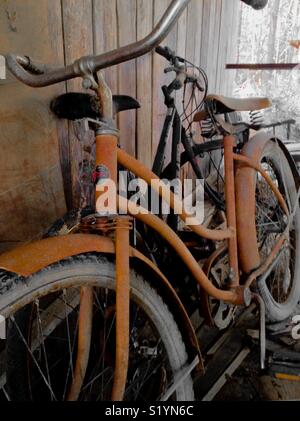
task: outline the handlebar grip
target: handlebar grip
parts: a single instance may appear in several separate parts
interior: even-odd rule
[[[184,59],[178,56],[176,56],[174,52],[168,47],[164,47],[159,46],[155,48],[156,53],[157,53],[167,59],[168,61],[173,62],[177,59],[180,62],[184,63],[185,61]]]
[[[28,56],[23,57],[26,59],[27,59],[27,64],[22,65],[21,62],[22,67],[30,73],[34,75],[39,75],[44,74],[50,69],[46,65],[41,63],[35,62]]]
[[[165,58],[169,61],[170,61],[175,58],[175,54],[173,53],[172,52],[168,47],[164,47],[158,46],[155,50],[157,54],[158,54]]]
[[[13,54],[7,54],[6,57],[6,63],[8,68],[13,75],[19,80],[29,86],[34,87],[42,87],[47,86],[69,79],[73,78],[77,76],[77,74],[74,70],[73,66],[68,66],[64,68],[55,69],[43,64],[38,63],[33,61],[28,57],[20,56]]]

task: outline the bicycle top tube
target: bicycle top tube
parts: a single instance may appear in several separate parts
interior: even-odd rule
[[[81,76],[90,75],[98,71],[107,67],[125,62],[143,55],[157,47],[166,37],[191,0],[173,0],[161,19],[150,34],[142,40],[97,56],[88,56],[82,57],[66,67],[54,69],[42,64],[33,62],[29,57],[20,56],[13,54],[7,54],[6,59],[7,65],[9,69],[15,77],[27,85],[34,87],[42,87],[47,86]]]

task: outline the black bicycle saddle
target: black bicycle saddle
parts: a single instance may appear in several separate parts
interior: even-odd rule
[[[50,108],[51,110],[58,118],[72,120],[77,120],[87,118],[91,118],[95,119],[101,117],[101,109],[100,102],[97,96],[95,95],[84,93],[69,93],[63,94],[55,98],[51,101]],[[139,102],[135,99],[129,96],[123,95],[113,95],[113,109],[114,115],[122,111],[141,108]]]

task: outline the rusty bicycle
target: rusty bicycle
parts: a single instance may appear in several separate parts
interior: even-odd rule
[[[249,306],[253,299],[258,301],[263,319],[265,313],[270,321],[283,320],[291,315],[300,298],[299,265],[299,177],[294,163],[280,140],[242,122],[232,123],[229,115],[235,111],[252,111],[270,107],[270,101],[265,98],[232,99],[217,95],[205,95],[202,106],[193,116],[194,124],[207,121],[211,126],[204,143],[194,145],[187,129],[179,125],[175,109],[172,120],[175,135],[173,143],[174,161],[162,171],[164,136],[152,171],[117,146],[120,134],[116,127],[115,117],[118,112],[139,107],[134,99],[122,96],[113,96],[104,79],[101,69],[138,57],[152,50],[160,44],[190,0],[173,0],[161,20],[150,35],[137,43],[97,56],[83,57],[64,69],[55,69],[33,62],[30,58],[9,54],[6,58],[9,69],[21,81],[32,87],[41,87],[82,76],[84,87],[95,93],[83,97],[84,107],[77,105],[75,96],[64,96],[59,100],[67,103],[66,107],[54,106],[58,115],[86,118],[96,134],[95,211],[81,217],[79,223],[66,235],[53,236],[21,247],[0,256],[0,314],[6,321],[5,361],[0,381],[9,400],[194,400],[193,376],[203,371],[201,351],[191,319],[191,312],[199,306],[208,321],[225,325],[232,308]],[[214,151],[221,151],[216,180],[204,178],[204,195],[212,205],[209,219],[202,224],[185,210],[176,190],[159,181],[168,173],[170,180],[185,162],[190,162],[197,177],[202,175],[197,159]],[[120,193],[120,169],[150,185],[155,194],[173,210],[171,221],[149,212]],[[176,83],[190,77],[179,64],[182,60],[167,49],[160,47],[156,50],[175,66]],[[224,270],[216,277],[220,260]],[[224,179],[223,188],[218,188],[219,178]],[[183,144],[185,151],[180,155],[179,143]],[[111,199],[115,208],[105,206]],[[222,304],[215,315],[216,302]],[[59,112],[68,108],[68,115]]]

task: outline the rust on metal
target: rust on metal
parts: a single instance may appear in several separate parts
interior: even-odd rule
[[[300,40],[289,40],[289,44],[293,47],[297,49],[299,49],[300,47]]]
[[[96,169],[99,168],[99,177],[103,177],[103,181],[109,179],[117,185],[117,146],[118,140],[117,136],[101,134],[96,136]],[[101,183],[101,179],[96,180],[96,191],[95,195],[96,199],[96,203],[100,196],[106,191],[108,187],[105,187],[104,191],[97,190],[97,184]]]
[[[271,252],[261,266],[260,266],[254,271],[250,274],[246,281],[245,286],[246,287],[250,287],[255,280],[260,276],[266,272],[276,258],[282,247],[287,239],[286,232],[284,234],[280,236]]]
[[[252,64],[243,63],[239,64],[228,64],[226,65],[226,69],[238,69],[257,70],[291,70],[298,66],[300,64],[298,63],[268,63]]]
[[[257,269],[261,263],[257,241],[256,224],[256,195],[256,181],[257,171],[247,160],[247,165],[236,160],[235,165],[235,178],[236,200],[237,235],[239,259],[239,264],[244,273],[248,274]],[[241,156],[248,158],[252,163],[257,164],[260,162],[263,151],[267,143],[271,139],[269,134],[261,131],[254,136],[246,143],[241,152]]]
[[[251,167],[261,174],[268,184],[275,196],[284,212],[288,215],[289,211],[286,203],[282,195],[270,176],[263,169],[260,165],[253,161],[253,160],[241,155],[235,154],[234,155],[234,160],[244,164],[247,166]]]
[[[69,257],[90,252],[95,252],[107,254],[115,254],[115,243],[111,238],[90,234],[72,234],[72,236],[68,235],[49,238],[22,246],[4,254],[0,255],[0,268],[10,272],[15,273],[21,276],[27,277],[35,273],[52,264]],[[131,247],[130,252],[131,258],[143,263],[144,266],[149,268],[152,274],[152,278],[156,277],[160,284],[160,288],[170,300],[181,324],[183,335],[186,339],[187,344],[193,355],[200,355],[199,371],[203,371],[203,364],[199,347],[196,335],[190,320],[182,303],[173,287],[167,279],[153,262],[137,250]]]
[[[116,248],[116,353],[114,377],[112,396],[112,401],[119,401],[123,400],[126,384],[129,361],[129,347],[130,313],[130,267],[129,260],[130,254],[129,231],[132,226],[130,217],[126,216],[118,216],[117,219],[115,244]]]
[[[201,298],[200,302],[201,312],[202,315],[206,321],[206,323],[212,326],[214,325],[214,323],[209,303],[209,296],[206,292],[205,290],[201,289]],[[210,273],[211,269],[215,262],[223,252],[225,252],[227,248],[227,244],[224,244],[214,251],[211,255],[205,262],[203,266],[203,270],[206,276],[208,277],[209,273]]]
[[[200,122],[209,118],[210,117],[209,113],[205,110],[201,110],[201,111],[195,113],[193,118],[193,122]]]
[[[90,350],[92,329],[93,309],[93,287],[82,287],[80,294],[80,305],[78,325],[78,342],[76,362],[73,378],[69,393],[67,399],[69,401],[75,401],[78,399],[83,383],[88,365]]]
[[[80,225],[80,232],[89,234],[92,233],[96,233],[102,235],[107,235],[115,230],[117,226],[117,221],[116,217],[112,217],[106,216],[100,217],[96,214],[94,215],[89,215],[83,218],[82,219]]]
[[[167,279],[153,262],[133,247],[131,250],[131,256],[136,258],[140,261],[144,262],[148,267],[152,269],[153,273],[157,275],[160,281],[160,293],[162,293],[164,287],[170,298],[172,303],[176,303],[172,307],[176,318],[181,328],[183,336],[187,339],[186,343],[188,344],[191,351],[192,358],[198,354],[199,358],[199,363],[197,369],[198,373],[204,373],[204,365],[198,340],[193,326],[189,316],[184,306],[173,287]]]
[[[236,213],[235,204],[236,200],[235,195],[235,186],[234,179],[235,181],[234,166],[234,156],[233,149],[236,144],[236,140],[234,136],[224,136],[224,155],[225,177],[225,189],[226,207],[226,211],[227,225],[236,233]],[[239,285],[239,273],[238,260],[237,239],[236,235],[234,237],[228,239],[229,264],[230,268],[230,286],[235,287]]]
[[[90,252],[115,253],[115,246],[111,239],[90,234],[71,234],[73,235],[60,236],[44,239],[39,241],[24,245],[6,253],[0,255],[0,268],[17,274],[21,276],[27,277],[35,273],[52,264],[69,257]]]
[[[184,243],[171,228],[158,217],[144,211],[139,207],[134,208],[134,204],[130,203],[131,210],[134,210],[134,216],[158,232],[171,245],[187,266],[199,284],[208,294],[217,299],[237,305],[243,305],[245,301],[241,300],[241,295],[235,292],[235,288],[229,291],[224,291],[217,288],[211,283],[191,253],[187,248]],[[124,198],[119,196],[118,201],[121,210],[125,212],[128,208],[128,201]]]
[[[118,162],[127,169],[132,172],[138,177],[142,179],[147,182],[147,184],[151,185],[152,180],[160,181],[160,179],[154,173],[144,166],[144,165],[121,149],[118,149]],[[234,232],[230,228],[222,230],[214,230],[208,229],[199,224],[200,225],[189,225],[189,228],[202,237],[217,241],[221,241],[230,238],[234,236]],[[169,188],[163,185],[163,183],[154,183],[152,186],[155,191],[169,204],[172,209],[183,209],[182,203],[177,196],[172,193]],[[179,216],[185,223],[189,216],[183,211]]]

